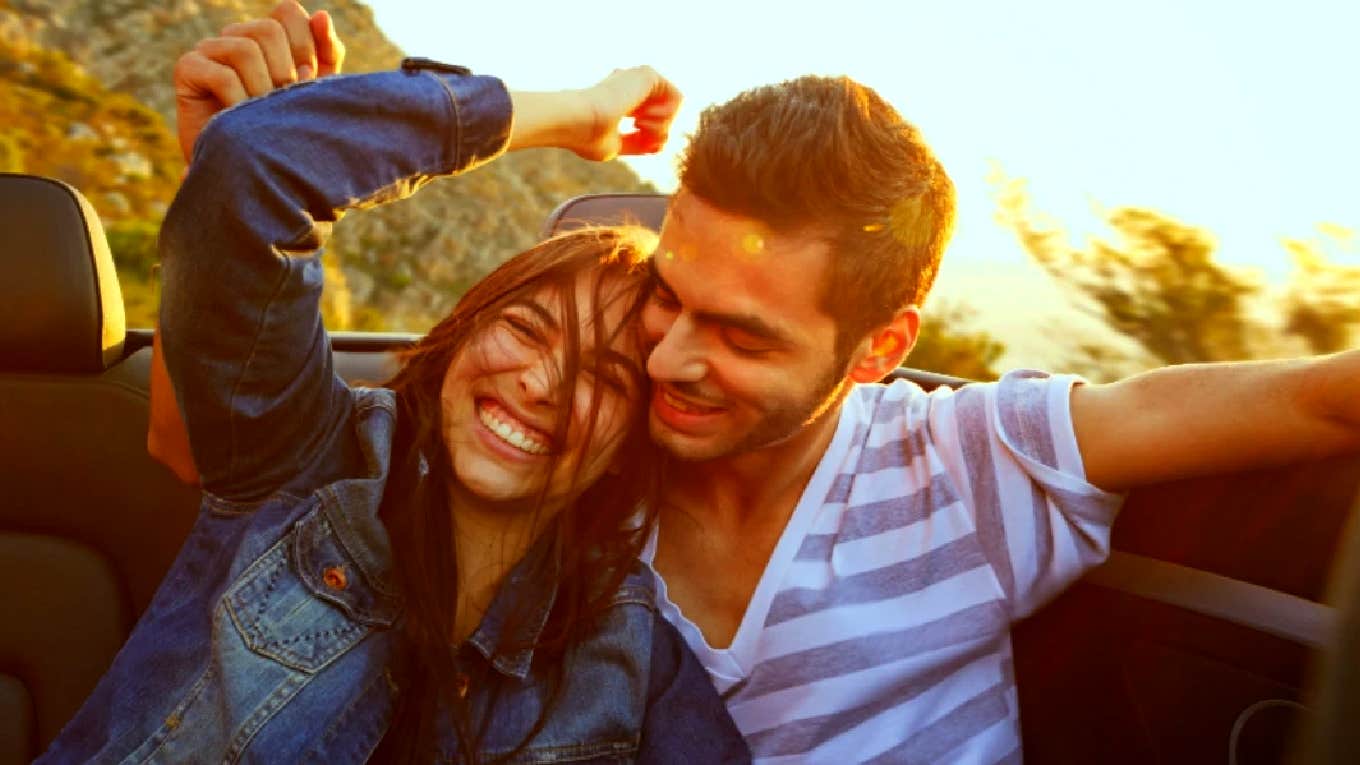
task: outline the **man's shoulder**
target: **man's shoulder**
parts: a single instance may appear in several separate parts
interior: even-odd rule
[[[953,399],[961,394],[966,398],[993,396],[1012,398],[1024,392],[1048,388],[1055,385],[1065,388],[1083,380],[1075,375],[1057,374],[1030,368],[1018,368],[1004,373],[999,379],[987,381],[962,381],[957,384],[937,384],[927,389],[917,382],[907,377],[899,377],[886,382],[858,383],[852,386],[845,402],[847,406],[855,407],[862,413],[871,415],[881,408],[898,408],[904,404],[921,403],[944,399]]]
[[[989,431],[1010,420],[1050,420],[1064,407],[1070,388],[1082,379],[1071,375],[1057,375],[1033,369],[1018,369],[1007,372],[999,380],[970,382],[956,386],[939,385],[927,390],[913,380],[902,378],[882,383],[858,384],[852,387],[843,404],[842,425],[852,425],[856,434],[852,440],[867,447],[878,446],[890,441],[927,440],[940,435],[969,442],[988,437]]]
[[[844,403],[844,415],[854,419],[866,426],[883,424],[901,420],[905,413],[925,414],[938,401],[951,399],[962,391],[977,392],[996,383],[970,383],[957,387],[941,385],[927,390],[911,379],[898,378],[887,382],[866,383],[854,384]]]

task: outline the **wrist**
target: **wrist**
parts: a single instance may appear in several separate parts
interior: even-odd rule
[[[511,91],[510,95],[513,107],[513,118],[508,150],[549,147],[577,150],[588,143],[595,132],[597,116],[584,90],[565,90],[552,92]]]

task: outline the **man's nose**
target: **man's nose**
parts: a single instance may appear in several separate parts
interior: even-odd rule
[[[668,382],[698,382],[706,376],[708,367],[703,348],[692,321],[683,315],[671,323],[654,347],[647,359],[647,373],[654,380]]]

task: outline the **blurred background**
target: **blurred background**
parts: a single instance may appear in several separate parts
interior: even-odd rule
[[[674,190],[674,157],[703,108],[749,87],[807,73],[850,75],[876,88],[930,139],[960,189],[957,233],[926,311],[925,333],[909,365],[982,379],[1019,365],[1070,370],[1100,381],[1166,363],[1285,356],[1360,346],[1360,150],[1360,109],[1352,94],[1360,53],[1349,37],[1360,24],[1360,6],[1346,2],[1056,2],[711,2],[703,0],[647,7],[634,2],[460,4],[391,0],[332,0],[307,6],[330,9],[349,50],[348,72],[393,67],[405,52],[464,64],[524,89],[575,87],[594,81],[616,66],[651,63],[683,88],[687,100],[667,151],[656,157],[596,165],[554,149],[515,154],[476,174],[434,185],[410,201],[345,217],[329,250],[326,319],[332,329],[425,331],[481,274],[533,241],[547,213],[566,197],[596,191]],[[0,169],[58,176],[88,195],[103,219],[119,268],[132,328],[155,323],[155,235],[184,167],[174,139],[170,70],[177,55],[230,22],[267,13],[274,0],[0,0]]]

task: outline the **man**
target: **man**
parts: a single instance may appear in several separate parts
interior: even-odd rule
[[[810,77],[751,91],[706,112],[682,158],[680,180],[653,264],[659,285],[643,320],[655,348],[647,366],[656,386],[650,418],[653,436],[677,456],[652,561],[664,581],[662,606],[705,663],[758,760],[823,762],[995,762],[1019,758],[1020,741],[1008,628],[1104,558],[1120,491],[1180,477],[1276,464],[1360,449],[1360,352],[1299,361],[1187,366],[1158,370],[1109,385],[1085,385],[1070,377],[1014,372],[998,382],[927,395],[908,383],[874,384],[905,359],[918,335],[920,305],[936,270],[953,216],[952,185],[917,133],[872,91],[849,80]]]
[[[752,91],[707,112],[684,155],[681,180],[653,262],[658,286],[644,316],[645,331],[655,346],[647,367],[656,384],[650,413],[653,436],[679,458],[649,557],[661,580],[661,606],[703,661],[758,758],[768,762],[993,762],[1018,760],[1021,750],[1008,627],[1103,559],[1122,490],[1171,478],[1275,464],[1360,449],[1360,352],[1291,362],[1188,366],[1159,370],[1110,385],[1086,385],[1073,378],[1014,372],[998,383],[926,394],[908,383],[875,384],[905,359],[918,335],[921,304],[933,280],[953,219],[953,185],[918,133],[872,91],[847,79],[805,78]],[[189,61],[176,78],[211,111],[231,101]],[[304,35],[296,21],[283,27],[295,50]],[[212,61],[246,79],[238,65],[219,56]]]

